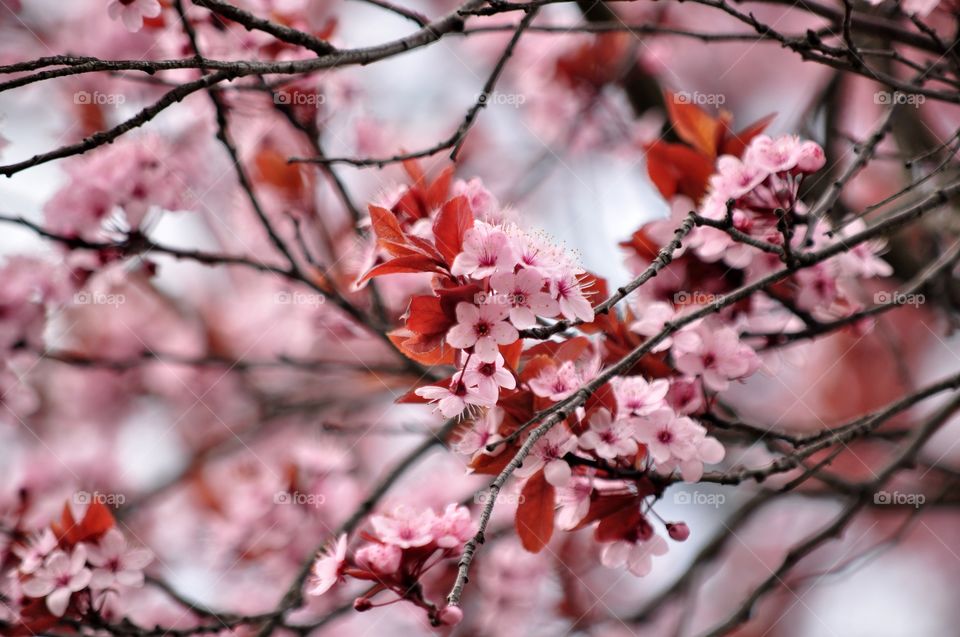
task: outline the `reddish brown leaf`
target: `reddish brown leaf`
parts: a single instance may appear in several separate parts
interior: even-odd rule
[[[436,247],[445,259],[448,265],[452,263],[457,254],[462,251],[464,233],[474,225],[474,218],[468,200],[461,195],[446,202],[435,219],[433,226],[433,231]]]
[[[444,345],[442,337],[425,337],[421,335],[416,335],[405,329],[400,329],[389,333],[388,336],[401,352],[409,358],[424,365],[437,365],[454,364],[456,349]]]
[[[424,335],[445,334],[454,323],[444,310],[438,297],[426,295],[414,296],[408,310],[405,324],[408,329],[418,334]]]
[[[515,527],[522,544],[527,551],[536,553],[544,548],[552,536],[554,528],[555,488],[545,478],[543,471],[539,471],[526,481],[522,489],[520,503],[517,509],[515,521]]]
[[[702,154],[713,160],[717,155],[717,145],[723,126],[721,119],[712,117],[697,105],[681,99],[677,94],[667,91],[665,101],[669,118],[678,136]]]
[[[113,516],[105,504],[99,501],[93,501],[87,508],[81,521],[77,523],[70,508],[69,502],[65,503],[60,522],[52,525],[55,535],[63,542],[72,546],[81,542],[96,541],[116,524]]]
[[[713,160],[684,145],[656,142],[647,147],[647,168],[650,179],[667,200],[678,193],[687,195],[697,203],[706,191],[708,180],[713,172]]]
[[[376,277],[390,274],[405,273],[430,272],[435,272],[439,270],[438,264],[431,259],[425,256],[417,254],[398,257],[384,263],[374,266],[363,275],[356,283],[356,287],[361,288],[370,280]]]

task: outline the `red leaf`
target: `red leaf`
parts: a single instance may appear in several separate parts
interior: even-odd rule
[[[679,99],[678,95],[667,90],[665,100],[669,118],[678,136],[704,155],[711,159],[716,157],[719,138],[724,126],[723,118],[714,118],[695,104]]]
[[[617,511],[601,519],[594,534],[596,541],[601,542],[608,542],[626,539],[640,527],[644,526],[649,527],[638,506],[631,506]]]
[[[113,516],[105,504],[99,501],[93,501],[87,508],[82,520],[77,524],[74,518],[69,503],[65,503],[60,522],[52,525],[55,535],[62,541],[72,546],[81,542],[96,541],[116,524]]]
[[[515,521],[515,526],[522,545],[528,551],[536,553],[544,548],[552,536],[554,528],[555,488],[545,479],[543,471],[539,471],[526,481],[522,489],[520,503],[517,509]]]
[[[455,361],[455,349],[444,344],[442,335],[428,336],[416,335],[405,328],[388,333],[388,337],[406,357],[425,365],[452,365]]]
[[[440,270],[437,263],[428,257],[417,254],[397,257],[389,261],[373,267],[356,282],[356,287],[361,288],[371,279],[384,275],[400,273],[435,272]]]
[[[394,256],[400,257],[418,253],[418,251],[409,246],[407,239],[394,213],[382,207],[370,205],[369,209],[373,231],[377,237],[378,245]]]
[[[426,335],[445,334],[454,323],[443,309],[440,298],[427,295],[421,295],[412,298],[407,314],[406,327],[417,334]]]
[[[424,198],[429,209],[435,209],[441,206],[447,199],[454,172],[454,167],[450,166],[445,168],[433,183],[425,189]]]
[[[456,256],[462,251],[463,237],[467,230],[473,227],[474,219],[468,200],[461,195],[445,203],[434,221],[433,231],[436,247],[446,260],[447,264],[451,264]]]
[[[665,198],[669,199],[678,193],[685,194],[697,203],[706,191],[709,178],[713,172],[713,160],[684,145],[656,142],[647,147],[647,171],[651,180]]]

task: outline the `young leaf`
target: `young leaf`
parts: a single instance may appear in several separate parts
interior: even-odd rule
[[[539,471],[528,479],[521,491],[521,499],[516,513],[515,526],[522,545],[528,551],[536,553],[543,549],[549,541],[554,530],[555,488],[546,480],[543,471]]]

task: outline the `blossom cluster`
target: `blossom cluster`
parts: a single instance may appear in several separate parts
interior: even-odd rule
[[[4,597],[25,626],[39,626],[50,617],[80,617],[87,613],[101,611],[111,595],[117,595],[128,589],[141,587],[144,582],[143,569],[154,559],[151,550],[130,545],[123,533],[113,525],[113,518],[101,503],[90,504],[80,522],[75,522],[68,504],[65,509],[62,520],[34,533],[21,532],[9,547],[12,567],[3,583]]]
[[[424,598],[420,581],[426,572],[447,559],[459,556],[463,545],[477,530],[467,507],[450,504],[440,515],[430,509],[419,511],[406,507],[399,507],[390,515],[373,515],[370,520],[371,531],[364,534],[366,542],[348,557],[347,535],[341,535],[325,554],[321,555],[313,565],[311,582],[307,592],[315,596],[322,595],[347,577],[371,583],[371,587],[353,602],[356,610],[366,610],[375,606],[372,598],[382,592],[391,591],[400,599],[409,601],[425,609],[435,624],[456,624],[463,615],[457,607],[439,607]]]

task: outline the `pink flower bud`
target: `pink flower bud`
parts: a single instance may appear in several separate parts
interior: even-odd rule
[[[689,537],[690,533],[689,527],[685,523],[679,522],[681,523],[668,523],[666,526],[669,536],[674,540],[679,542],[683,542]]]
[[[437,620],[440,625],[454,626],[460,623],[463,618],[463,612],[459,606],[447,606],[442,608],[437,615]]]

